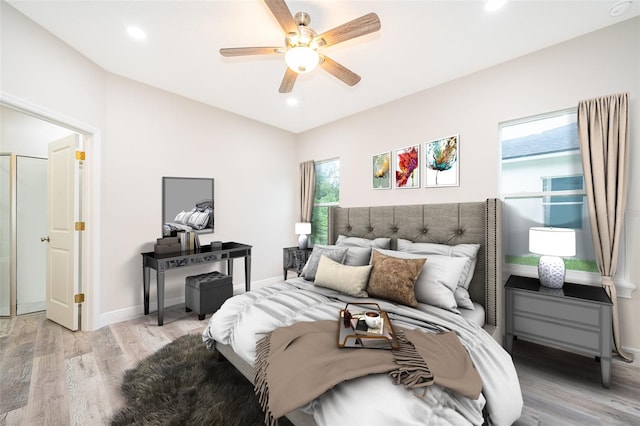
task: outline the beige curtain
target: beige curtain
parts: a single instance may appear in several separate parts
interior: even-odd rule
[[[300,218],[300,222],[311,222],[314,198],[315,180],[315,165],[314,161],[307,161],[300,164],[300,199],[301,203]]]
[[[628,93],[624,93],[580,102],[578,108],[578,131],[591,227],[596,259],[602,277],[601,281],[613,304],[613,325],[614,345],[619,355],[627,361],[632,361],[631,357],[622,350],[618,314],[616,290],[614,284],[627,191],[629,152]]]

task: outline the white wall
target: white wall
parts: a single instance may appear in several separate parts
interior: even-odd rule
[[[102,312],[108,312],[142,305],[141,268],[140,252],[153,250],[153,244],[162,231],[161,202],[162,176],[211,177],[215,179],[215,233],[201,235],[201,242],[207,243],[213,240],[235,241],[252,245],[252,281],[258,281],[280,276],[282,272],[282,247],[291,245],[295,239],[292,226],[296,223],[298,170],[294,135],[240,116],[113,75],[107,76],[106,140],[102,148],[101,210],[102,218]],[[198,267],[167,272],[165,300],[184,298],[184,275],[199,272]],[[244,270],[241,262],[237,260],[234,271],[235,282],[244,282]],[[152,273],[152,288],[156,275]]]
[[[252,281],[268,280],[282,275],[282,247],[293,245],[296,239],[292,228],[298,217],[296,148],[294,135],[263,124],[110,74],[95,65],[2,1],[0,87],[3,99],[18,100],[21,105],[89,126],[99,134],[99,139],[89,143],[85,168],[91,188],[87,226],[96,237],[88,251],[91,261],[90,290],[88,304],[98,300],[93,328],[139,315],[142,311],[142,291],[141,252],[152,250],[156,238],[161,236],[161,176],[215,177],[216,181],[216,233],[202,239],[205,244],[213,239],[235,241],[253,245],[252,260]],[[184,274],[201,272],[196,267],[166,273],[166,305],[180,302],[184,296]],[[235,268],[238,283],[244,282],[243,269],[240,263]]]
[[[358,206],[471,201],[499,196],[499,147],[498,126],[501,122],[577,106],[580,100],[626,91],[630,94],[631,144],[630,181],[627,214],[627,235],[640,235],[640,17],[616,25],[517,59],[335,122],[299,135],[300,143],[299,160],[341,157],[341,206]],[[453,188],[394,189],[386,191],[371,190],[371,155],[448,136],[453,134],[460,134],[460,186]],[[640,292],[635,291],[632,299],[620,299],[623,345],[635,349],[640,356]],[[640,288],[640,267],[635,259],[640,258],[640,239],[627,237],[627,276],[618,278],[628,280]]]
[[[105,72],[99,67],[23,15],[2,0],[0,4],[0,34],[2,45],[0,68],[0,87],[2,94],[16,96],[43,109],[47,109],[73,119],[99,128],[103,128],[105,97]]]

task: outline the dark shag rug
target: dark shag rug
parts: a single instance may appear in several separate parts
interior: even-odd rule
[[[111,418],[111,426],[136,425],[264,425],[264,417],[253,389],[253,385],[232,366],[224,357],[214,350],[208,350],[203,343],[201,335],[186,335],[177,339],[142,361],[134,368],[125,372],[121,389],[127,405]],[[290,424],[286,419],[281,419],[280,425]]]

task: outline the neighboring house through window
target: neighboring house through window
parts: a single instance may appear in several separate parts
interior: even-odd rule
[[[310,238],[312,244],[327,244],[328,240],[328,210],[330,206],[339,206],[340,168],[340,163],[339,158],[315,162],[315,182],[314,203],[312,217],[312,234]]]
[[[543,200],[544,212],[544,227],[558,227],[565,228],[582,229],[582,213],[584,205],[584,196],[580,195],[566,195],[562,196],[545,196]],[[543,192],[566,191],[571,191],[584,192],[584,180],[582,175],[577,176],[555,177],[549,177],[543,178]]]

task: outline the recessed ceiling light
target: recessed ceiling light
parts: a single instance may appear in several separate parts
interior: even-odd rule
[[[287,98],[287,101],[286,101],[289,106],[294,106],[298,105],[299,102],[298,99],[291,97]]]
[[[147,36],[145,32],[141,29],[137,27],[133,26],[129,26],[127,29],[127,33],[133,38],[137,39],[138,40],[142,40],[146,39]]]
[[[495,11],[503,7],[507,1],[508,0],[487,0],[485,4],[485,10],[490,12]]]
[[[629,9],[631,5],[632,1],[630,0],[621,0],[611,6],[609,10],[609,15],[612,17],[617,17],[622,15],[626,13]]]

